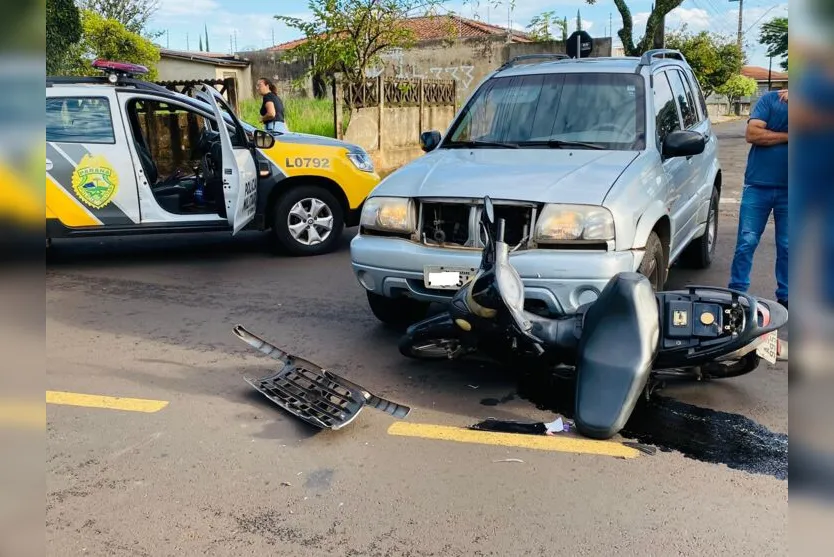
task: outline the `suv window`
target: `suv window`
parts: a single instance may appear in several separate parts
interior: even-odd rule
[[[684,82],[684,76],[679,70],[669,70],[667,74],[680,107],[684,125],[685,128],[690,128],[698,123],[698,119],[693,95],[691,91]]]
[[[654,75],[654,101],[658,146],[662,145],[666,135],[674,131],[681,129],[679,116],[673,93],[668,81],[666,72],[661,72]]]
[[[708,118],[708,110],[705,98],[699,82],[691,69],[686,72],[686,73],[693,91],[697,98],[699,109],[699,121],[702,121]]]
[[[46,141],[57,142],[115,144],[115,138],[109,102],[107,98],[99,97],[47,97],[46,102]]]
[[[639,150],[645,147],[645,92],[643,78],[639,75],[619,73],[567,73],[563,74],[545,74],[495,78],[488,81],[478,90],[454,124],[443,147],[452,147],[473,141],[521,144],[527,142],[546,143],[553,140],[592,143],[611,150]]]

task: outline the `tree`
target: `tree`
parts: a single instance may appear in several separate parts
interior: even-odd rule
[[[666,44],[668,48],[680,50],[691,66],[703,90],[705,97],[708,97],[733,76],[740,73],[743,63],[743,55],[734,39],[727,38],[715,33],[704,31],[694,34],[687,32],[685,25],[678,31],[667,35]]]
[[[130,31],[119,21],[106,18],[95,12],[88,10],[83,10],[81,19],[83,32],[81,41],[71,48],[71,66],[68,72],[73,75],[93,75],[95,71],[90,64],[96,58],[129,62],[146,66],[150,71],[144,78],[152,81],[157,78],[156,65],[160,58],[159,49],[148,39]]]
[[[152,38],[160,36],[163,32],[148,32],[146,28],[151,17],[158,11],[160,4],[159,0],[78,0],[81,8],[95,12],[106,18],[115,20],[123,24],[128,31],[138,34],[145,34]]]
[[[623,45],[626,56],[638,56],[655,47],[655,39],[658,30],[666,15],[682,4],[684,0],[656,0],[647,21],[645,33],[642,39],[635,44],[633,36],[633,20],[631,12],[625,0],[614,0],[615,5],[621,16],[623,25],[617,33]],[[596,4],[597,0],[585,0],[590,5]]]
[[[535,42],[546,42],[554,40],[554,36],[551,31],[551,27],[555,26],[561,28],[562,24],[561,20],[557,18],[555,11],[547,11],[532,18],[527,28],[529,31],[529,37]]]
[[[761,44],[767,46],[767,55],[770,57],[781,58],[780,65],[786,72],[788,69],[788,17],[776,17],[762,25],[759,40]]]
[[[757,82],[751,78],[738,74],[733,76],[724,84],[717,89],[717,93],[727,96],[732,107],[740,98],[753,95],[756,91],[758,87]]]
[[[401,23],[419,9],[428,9],[439,4],[444,0],[308,0],[308,6],[313,15],[306,19],[278,15],[274,18],[301,32],[306,40],[289,51],[296,56],[312,60],[307,75],[326,75],[336,71],[341,72],[347,82],[362,83],[367,69],[377,63],[382,52],[391,48],[410,48],[415,42],[415,33]]]
[[[202,34],[199,38],[199,51],[202,52],[203,52],[203,47]]]
[[[577,11],[576,24],[576,31],[582,31],[582,21],[580,13],[580,12],[579,8]]]
[[[52,75],[63,73],[66,69],[67,60],[70,48],[80,40],[82,35],[82,29],[80,13],[73,0],[47,0],[46,5],[46,73]]]
[[[205,35],[205,50],[206,52],[210,52],[209,39],[208,30],[207,32],[207,27],[204,23]]]

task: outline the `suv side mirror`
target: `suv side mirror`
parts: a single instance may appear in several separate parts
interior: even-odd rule
[[[270,134],[262,130],[254,130],[254,142],[256,147],[260,149],[269,149],[273,147],[275,143],[275,138]]]
[[[423,132],[420,136],[420,146],[424,152],[429,152],[433,150],[440,144],[441,140],[441,135],[439,131],[430,131],[428,132]]]
[[[700,154],[705,150],[706,142],[704,135],[698,132],[686,130],[678,130],[668,134],[664,140],[662,147],[662,154],[664,159],[678,157],[689,157]]]

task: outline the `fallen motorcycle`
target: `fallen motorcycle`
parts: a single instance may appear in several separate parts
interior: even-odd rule
[[[613,277],[596,300],[582,306],[573,314],[550,318],[524,311],[524,283],[509,261],[510,247],[504,241],[505,221],[495,222],[493,202],[486,196],[480,222],[485,239],[480,267],[476,275],[458,290],[451,301],[448,310],[410,326],[398,345],[403,356],[420,359],[454,359],[481,354],[506,363],[567,368],[576,378],[575,421],[578,432],[590,438],[607,439],[617,434],[625,425],[641,395],[647,397],[668,378],[699,380],[736,377],[755,371],[763,357],[775,363],[778,344],[777,330],[788,322],[788,311],[781,304],[728,289],[696,285],[683,290],[654,292],[646,276],[626,271]]]

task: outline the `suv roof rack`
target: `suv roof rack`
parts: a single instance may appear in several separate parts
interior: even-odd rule
[[[682,53],[678,50],[672,49],[654,49],[646,52],[641,56],[638,66],[638,72],[641,67],[651,65],[654,57],[661,56],[664,58],[668,57],[675,58],[683,62],[687,62]]]
[[[547,53],[543,54],[532,54],[516,56],[501,66],[497,71],[500,71],[514,66],[518,63],[527,60],[559,60],[571,58],[566,54],[558,53]]]

